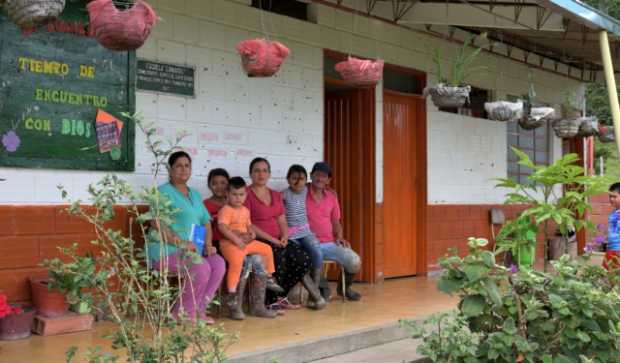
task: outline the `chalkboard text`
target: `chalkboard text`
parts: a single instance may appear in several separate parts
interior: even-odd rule
[[[70,66],[66,63],[62,63],[57,61],[43,60],[25,57],[18,57],[18,67],[20,71],[27,71],[32,73],[47,74],[65,76],[69,74],[70,70]],[[95,67],[87,65],[79,65],[79,77],[86,78],[94,78],[95,74]]]
[[[94,95],[77,93],[61,90],[43,89],[37,88],[35,91],[35,100],[39,101],[57,103],[76,105],[84,105],[93,106],[99,108],[105,108],[108,103],[107,97]]]
[[[24,122],[24,125],[26,129],[30,130],[34,130],[43,132],[47,132],[50,137],[52,133],[51,121],[46,119],[41,119],[28,117]]]

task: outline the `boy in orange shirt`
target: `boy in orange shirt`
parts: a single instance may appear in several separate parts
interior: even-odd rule
[[[273,251],[269,245],[255,240],[256,236],[250,218],[250,212],[244,205],[247,194],[245,181],[240,177],[234,177],[229,180],[228,191],[228,204],[222,207],[218,214],[218,227],[223,237],[220,243],[220,250],[228,264],[227,279],[227,288],[231,298],[228,303],[230,308],[236,310],[241,303],[236,295],[236,289],[239,282],[244,260],[247,254],[258,254],[262,256],[269,277],[267,283],[272,290],[282,290],[271,275],[275,270]],[[249,243],[244,243],[244,236],[248,237]]]

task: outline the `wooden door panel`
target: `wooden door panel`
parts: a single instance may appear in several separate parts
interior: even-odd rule
[[[360,255],[363,265],[360,278],[365,281],[374,281],[374,217],[375,195],[375,164],[374,147],[375,143],[374,120],[374,90],[352,90],[350,91],[326,92],[325,99],[325,160],[332,166],[333,174],[331,185],[337,193],[341,206],[343,219],[344,235],[351,243],[354,250]]]
[[[394,277],[416,275],[417,269],[418,217],[418,205],[417,180],[419,179],[416,152],[417,120],[422,101],[414,97],[402,95],[386,91],[384,97],[384,201],[383,205],[384,219],[384,273],[386,277]]]

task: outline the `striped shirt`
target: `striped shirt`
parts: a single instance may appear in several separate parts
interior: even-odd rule
[[[312,234],[309,227],[306,208],[306,198],[308,191],[306,186],[301,192],[297,193],[290,188],[285,189],[282,193],[284,203],[286,220],[289,228],[289,239],[295,239],[305,237]]]

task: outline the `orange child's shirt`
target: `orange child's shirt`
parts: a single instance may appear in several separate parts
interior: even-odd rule
[[[218,213],[218,224],[222,224],[226,225],[231,229],[235,231],[243,233],[247,233],[248,229],[251,224],[250,213],[249,209],[244,206],[238,208],[234,208],[229,205],[224,205]]]

